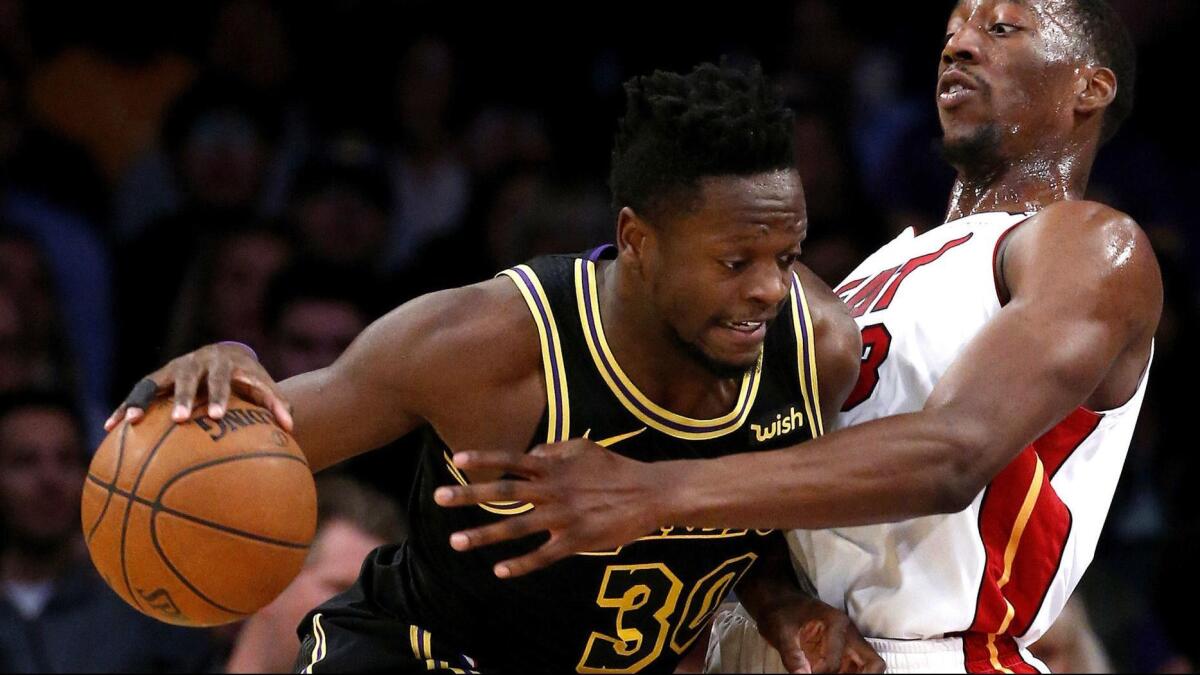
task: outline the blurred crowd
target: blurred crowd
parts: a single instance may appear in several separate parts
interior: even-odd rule
[[[294,3],[242,0],[202,3],[67,3],[60,0],[0,0],[0,671],[286,669],[294,656],[293,627],[304,610],[350,584],[366,549],[403,536],[401,517],[413,470],[415,438],[352,461],[321,480],[322,527],[305,572],[277,602],[245,624],[217,631],[171,629],[128,610],[92,573],[79,542],[78,487],[105,417],[138,379],[180,353],[219,339],[252,344],[277,380],[327,365],[377,316],[422,292],[478,281],[537,254],[578,250],[609,240],[615,220],[604,181],[625,79],[657,68],[681,70],[726,55],[733,65],[761,62],[796,110],[796,153],[807,196],[811,230],[803,260],[831,285],[903,228],[931,229],[943,219],[952,173],[940,157],[933,94],[937,59],[951,2],[853,3],[836,0],[767,1],[745,12],[678,3],[459,7],[419,1]],[[1200,505],[1189,481],[1200,474],[1186,431],[1197,367],[1185,347],[1196,343],[1200,231],[1191,224],[1186,193],[1200,172],[1184,133],[1187,112],[1172,81],[1200,9],[1192,0],[1117,0],[1140,48],[1138,101],[1133,118],[1101,154],[1091,181],[1094,197],[1128,212],[1149,231],[1164,269],[1167,298],[1149,394],[1097,558],[1049,650],[1081,655],[1064,668],[1183,672],[1200,663],[1189,611],[1200,599],[1188,573],[1200,562]]]

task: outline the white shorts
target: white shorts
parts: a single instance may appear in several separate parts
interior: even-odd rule
[[[716,614],[706,657],[705,673],[786,673],[777,651],[762,638],[753,620],[739,604],[735,609],[721,608]],[[958,638],[949,638],[926,640],[889,640],[866,638],[885,662],[888,673],[966,673],[962,640]],[[1025,649],[1020,649],[1021,656],[1027,663],[1043,673],[1050,673],[1049,669]]]

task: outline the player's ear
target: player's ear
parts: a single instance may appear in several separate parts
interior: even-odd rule
[[[1115,73],[1110,68],[1098,67],[1089,67],[1083,69],[1076,84],[1076,97],[1075,112],[1081,114],[1102,113],[1114,100],[1117,92],[1118,84]]]
[[[618,254],[628,263],[639,269],[645,256],[647,243],[651,233],[650,225],[630,207],[626,206],[621,209],[618,215],[616,245],[618,249]]]

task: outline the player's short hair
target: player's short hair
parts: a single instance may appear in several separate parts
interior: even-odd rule
[[[334,474],[316,477],[318,504],[318,529],[335,520],[342,520],[362,531],[389,543],[401,542],[406,536],[405,527],[400,517],[398,507],[392,500],[381,493],[347,476]]]
[[[1097,65],[1111,69],[1116,76],[1118,84],[1116,96],[1105,112],[1101,135],[1101,143],[1107,142],[1114,136],[1133,110],[1136,85],[1136,49],[1132,38],[1123,20],[1106,0],[1074,0],[1068,5],[1074,14],[1075,25],[1079,30],[1089,51],[1084,57],[1094,60]]]
[[[758,64],[742,71],[723,63],[719,66],[704,62],[687,75],[658,71],[626,82],[627,104],[616,135],[610,179],[614,208],[628,207],[649,218],[692,208],[698,195],[699,180],[704,177],[745,176],[794,166],[793,113],[784,106],[781,95],[765,78]]]

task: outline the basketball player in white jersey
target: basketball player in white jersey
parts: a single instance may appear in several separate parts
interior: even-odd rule
[[[526,500],[538,505],[529,514],[452,537],[455,548],[466,549],[546,530],[550,540],[532,554],[496,565],[498,574],[524,574],[572,553],[612,547],[660,526],[792,528],[793,553],[824,601],[846,610],[892,671],[1031,672],[1045,669],[1026,650],[1053,622],[1091,561],[1143,400],[1162,303],[1160,271],[1147,238],[1129,216],[1083,198],[1095,155],[1131,110],[1134,56],[1126,30],[1103,0],[961,0],[949,19],[936,96],[947,156],[958,172],[945,224],[921,235],[908,231],[867,259],[837,290],[862,330],[864,353],[859,384],[846,404],[840,430],[798,447],[704,461],[636,463],[580,440],[538,449],[522,459],[486,452],[465,453],[454,460],[463,468],[498,468],[528,479],[442,490],[437,499],[446,506],[492,500]],[[751,625],[734,616],[718,625],[713,666],[731,669],[768,666],[773,662]],[[764,433],[783,430],[762,419]]]

